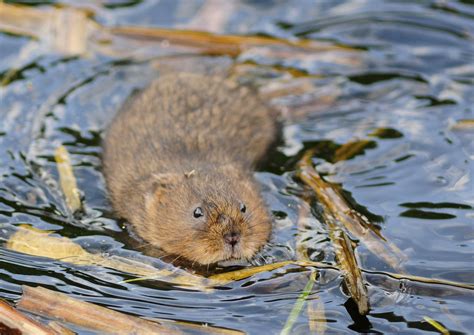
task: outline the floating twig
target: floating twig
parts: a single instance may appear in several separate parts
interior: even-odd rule
[[[311,187],[324,207],[326,213],[333,218],[334,224],[341,224],[351,235],[362,243],[376,256],[384,261],[393,268],[402,273],[406,272],[400,264],[407,258],[402,251],[392,243],[384,238],[372,225],[365,217],[350,207],[338,187],[323,180],[311,164],[312,151],[308,151],[299,162],[299,171],[298,175],[304,183]]]
[[[134,52],[122,44],[124,38],[138,43],[143,46],[156,45],[157,40],[165,42],[167,48],[174,47],[185,47],[193,49],[201,54],[237,56],[253,47],[269,46],[274,47],[284,47],[294,51],[299,50],[306,55],[312,55],[316,52],[345,52],[360,53],[356,48],[340,46],[325,42],[319,42],[308,39],[301,39],[294,41],[272,37],[256,36],[222,35],[192,30],[184,30],[131,26],[107,27],[101,25],[93,20],[91,11],[71,6],[64,5],[59,8],[44,8],[40,9],[32,7],[11,5],[0,3],[0,30],[16,34],[29,36],[45,42],[49,48],[68,54],[84,54],[89,51],[124,56]]]
[[[334,246],[336,254],[336,258],[339,268],[344,276],[344,280],[348,289],[349,293],[356,303],[360,314],[367,314],[369,310],[368,295],[367,289],[365,285],[352,244],[350,240],[341,226],[359,224],[352,219],[356,216],[336,190],[323,180],[310,164],[312,152],[308,151],[299,163],[300,170],[298,175],[305,183],[311,187],[316,194],[323,207],[323,215],[328,226],[329,230],[329,235]]]
[[[166,327],[162,325],[135,317],[123,314],[91,303],[80,301],[62,293],[56,292],[40,287],[22,286],[23,294],[17,305],[21,309],[26,310],[34,314],[56,319],[82,327],[103,333],[120,334],[177,334],[181,333],[179,330]]]
[[[77,185],[76,179],[74,175],[69,154],[66,148],[61,145],[56,149],[55,154],[55,158],[59,175],[61,188],[65,197],[68,207],[72,213],[76,212],[82,207],[80,197],[79,191]]]
[[[58,335],[58,333],[52,329],[48,327],[43,325],[36,321],[28,317],[11,306],[5,302],[0,300],[0,332],[3,324],[5,329],[5,334],[12,334],[35,335]],[[10,330],[10,332],[6,331]]]
[[[335,152],[333,161],[336,162],[349,159],[364,152],[366,148],[375,146],[375,142],[370,140],[355,140],[357,141],[352,141],[344,144],[338,148]]]

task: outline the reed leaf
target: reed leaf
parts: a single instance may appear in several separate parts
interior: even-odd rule
[[[316,272],[312,271],[309,279],[305,287],[296,301],[280,334],[281,335],[287,335],[291,334],[291,331],[300,314],[307,299],[311,292],[315,282],[316,278]]]

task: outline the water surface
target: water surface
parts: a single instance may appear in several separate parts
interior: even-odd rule
[[[314,88],[308,93],[273,100],[277,106],[291,106],[310,101],[308,116],[285,123],[283,141],[256,176],[275,219],[273,240],[267,251],[267,261],[296,259],[295,242],[303,238],[312,260],[335,264],[334,255],[317,201],[312,203],[312,212],[301,227],[297,223],[304,192],[303,185],[295,176],[297,161],[306,149],[316,149],[315,164],[326,180],[340,184],[351,204],[380,228],[384,237],[399,247],[408,257],[402,266],[412,275],[469,283],[474,283],[473,254],[474,229],[473,131],[456,128],[458,121],[474,118],[474,6],[468,1],[321,1],[241,1],[221,3],[223,9],[209,19],[209,1],[87,1],[94,20],[104,26],[129,25],[199,30],[217,33],[271,36],[290,40],[305,39],[328,42],[355,52],[349,57],[335,53],[307,56],[288,54],[280,58],[262,48],[251,49],[236,57],[201,56],[200,64],[248,64],[247,80],[265,85],[284,80],[286,85],[307,79]],[[101,169],[101,140],[105,127],[127,96],[161,74],[156,62],[169,53],[165,43],[135,50],[141,57],[93,53],[88,56],[71,56],[43,46],[42,42],[23,35],[5,31],[0,34],[0,174],[0,231],[3,242],[22,224],[70,238],[89,251],[130,257],[163,267],[161,262],[130,246],[124,223],[115,219],[108,201]],[[0,245],[0,298],[15,302],[21,294],[21,285],[39,285],[133,315],[206,324],[257,334],[280,332],[295,302],[307,282],[311,270],[292,266],[233,283],[209,293],[180,288],[163,281],[118,283],[131,276],[112,269],[84,266],[13,252]],[[452,333],[470,333],[474,325],[472,316],[473,292],[468,290],[389,279],[383,272],[396,272],[359,243],[357,250],[362,268],[373,273],[367,275],[372,312],[361,317],[343,288],[341,278],[336,271],[321,271],[308,302],[324,304],[328,333],[436,333],[435,329],[424,320],[427,316],[441,323]],[[58,182],[54,151],[61,143],[69,150],[85,206],[85,214],[73,217],[67,209]],[[371,140],[370,145],[348,160],[336,161],[336,151],[342,144],[357,140]],[[293,330],[296,335],[309,333],[308,315],[305,307]],[[48,10],[59,1],[16,1]],[[60,1],[66,5],[78,5],[75,1]]]

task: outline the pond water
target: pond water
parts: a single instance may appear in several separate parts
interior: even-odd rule
[[[100,0],[80,3],[90,14],[90,20],[105,28],[119,25],[184,29],[224,34],[269,36],[290,41],[315,40],[333,47],[329,51],[309,53],[290,49],[250,48],[237,55],[198,55],[191,66],[233,68],[243,79],[266,90],[281,84],[286,95],[272,98],[271,103],[289,113],[304,110],[304,114],[284,123],[282,142],[269,157],[264,167],[255,174],[274,217],[274,235],[266,251],[266,262],[298,259],[297,241],[304,240],[309,259],[335,265],[334,251],[317,201],[311,202],[311,212],[300,225],[305,188],[296,176],[297,162],[305,150],[315,149],[314,164],[327,181],[340,185],[353,207],[371,220],[385,238],[407,255],[402,264],[407,274],[461,283],[474,283],[474,184],[473,179],[474,127],[463,127],[463,120],[474,120],[474,4],[470,1],[302,1],[150,1]],[[130,243],[125,223],[114,218],[107,196],[101,169],[101,140],[106,126],[127,95],[159,76],[164,61],[181,65],[181,58],[190,51],[169,48],[169,42],[120,41],[117,48],[107,40],[96,44],[102,46],[79,56],[57,49],[45,38],[4,28],[0,27],[0,176],[0,298],[13,302],[21,296],[21,285],[39,285],[132,315],[210,325],[255,334],[279,334],[308,280],[311,269],[291,265],[222,286],[209,293],[182,287],[163,281],[120,282],[131,275],[107,267],[83,266],[8,250],[4,243],[20,225],[26,225],[72,239],[90,252],[123,256],[164,267],[164,262],[146,255]],[[306,304],[323,307],[327,335],[359,332],[417,334],[438,332],[425,318],[436,320],[452,333],[472,333],[474,290],[396,279],[384,274],[397,272],[355,239],[360,266],[366,271],[371,310],[367,316],[361,316],[347,294],[338,271],[322,269]],[[54,151],[62,143],[69,151],[85,208],[81,215],[70,215],[59,186]],[[79,2],[61,1],[16,1],[35,11],[64,10]],[[340,161],[336,150],[346,143],[358,140],[368,141],[364,149]],[[292,328],[292,334],[305,334],[311,331],[306,305]],[[309,320],[322,323],[310,313]]]

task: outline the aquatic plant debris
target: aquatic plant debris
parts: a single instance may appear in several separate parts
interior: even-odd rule
[[[314,190],[323,206],[323,214],[326,223],[329,229],[329,235],[333,244],[336,255],[336,260],[344,278],[344,280],[350,295],[356,303],[360,314],[364,315],[368,313],[369,309],[369,302],[367,289],[359,267],[352,243],[345,232],[340,225],[342,224],[347,225],[348,218],[352,218],[346,213],[352,213],[345,201],[329,184],[325,183],[319,175],[309,163],[312,152],[308,151],[304,156],[300,162],[299,177]],[[345,211],[340,213],[341,209]]]
[[[454,131],[473,131],[474,129],[474,119],[462,119],[457,121],[452,125],[451,125],[450,129]]]
[[[148,280],[166,280],[177,285],[196,288],[208,292],[212,286],[224,285],[247,278],[251,277],[257,274],[272,271],[290,265],[302,267],[311,267],[315,269],[326,269],[339,270],[333,266],[323,263],[305,260],[299,261],[285,261],[231,271],[209,276],[207,279],[177,268],[175,270],[159,269],[147,264],[122,257],[89,253],[79,245],[66,237],[54,236],[50,232],[37,229],[27,225],[20,225],[17,230],[8,240],[5,245],[7,249],[35,256],[45,257],[82,266],[101,266],[132,274],[140,277],[125,280],[121,283],[127,283]],[[363,272],[391,277],[398,280],[410,280],[418,282],[450,286],[465,289],[474,290],[474,285],[461,283],[445,280],[383,272],[375,272],[363,270]]]
[[[65,237],[57,237],[30,227],[23,225],[9,238],[5,246],[11,250],[31,255],[50,258],[77,265],[84,266],[91,265],[105,267],[139,276],[156,279],[164,279],[179,286],[188,287],[204,291],[209,290],[208,281],[203,277],[193,275],[188,272],[178,269],[174,271],[163,269],[159,269],[147,264],[122,257],[116,256],[104,256],[100,254],[94,254],[90,253],[71,240]]]
[[[183,57],[193,57],[195,61],[214,65],[226,59],[226,70],[236,68],[238,79],[256,89],[280,81],[284,84],[268,94],[270,105],[286,109],[284,146],[277,149],[259,175],[268,204],[278,217],[268,260],[281,261],[288,258],[324,260],[334,268],[321,268],[321,289],[319,279],[292,329],[295,334],[313,331],[309,310],[315,305],[325,306],[327,315],[326,333],[359,331],[378,333],[388,329],[435,334],[441,332],[423,318],[425,314],[454,333],[470,333],[472,313],[469,302],[474,294],[468,252],[472,213],[461,208],[440,205],[447,199],[462,206],[471,202],[469,163],[472,156],[472,117],[472,63],[465,57],[472,48],[473,27],[472,6],[463,0],[452,1],[397,3],[381,0],[374,14],[370,3],[352,0],[332,6],[310,5],[293,6],[283,2],[261,3],[229,4],[235,8],[216,11],[215,0],[201,2],[212,10],[202,25],[189,26],[202,12],[199,4],[178,1],[172,5],[165,1],[29,1],[15,0],[2,3],[27,3],[10,29],[4,30],[0,41],[4,68],[0,79],[6,116],[0,136],[5,161],[0,204],[2,215],[1,248],[20,221],[30,223],[37,227],[57,230],[52,236],[66,236],[89,251],[88,243],[99,247],[105,233],[113,251],[142,259],[142,249],[123,245],[127,232],[106,232],[123,223],[112,219],[105,199],[106,191],[100,174],[99,139],[103,125],[122,98],[164,68],[152,66],[155,61],[176,60],[176,70],[183,70]],[[205,326],[212,324],[252,332],[279,333],[308,278],[310,268],[292,264],[226,284],[209,295],[180,289],[162,277],[150,276],[147,282],[137,282],[139,277],[93,266],[80,266],[0,249],[5,298],[11,301],[24,281],[48,283],[48,289],[79,294],[85,289],[109,294],[85,299],[142,316],[156,314],[196,323]],[[344,227],[351,241],[368,287],[374,315],[395,309],[398,317],[351,318],[341,303],[339,289],[330,289],[341,282],[324,218],[313,192],[290,179],[302,149],[314,145],[319,149],[312,159],[317,165],[324,157],[328,162],[314,167],[324,181],[343,180],[342,187],[333,182],[352,208],[373,216],[374,238],[399,246],[411,259],[400,264],[419,277],[403,274],[364,246],[364,242]],[[206,31],[213,19],[220,22],[212,34],[252,34],[256,31],[294,41],[330,36],[329,44],[349,44],[360,49],[361,65],[341,66],[339,52],[324,52],[325,59],[290,46],[254,45],[236,57],[204,56],[205,52],[238,51],[172,42],[161,37],[102,33],[103,26],[138,25]],[[89,228],[68,225],[63,216],[69,212],[62,194],[51,144],[63,142],[70,152],[82,198],[89,211],[81,218],[92,224]],[[84,21],[101,25],[86,38],[88,56],[69,56],[69,45],[41,27],[49,20],[60,34],[75,30],[75,23],[52,19],[49,13],[55,11],[57,16],[91,7]],[[379,147],[360,151],[360,156],[332,165],[335,151],[348,140],[373,140]],[[405,202],[413,204],[432,203],[433,207],[414,205],[413,209],[451,214],[457,218],[433,221],[427,216],[416,220],[399,215]],[[301,230],[294,223],[300,205],[306,201],[312,205]],[[36,37],[9,34],[28,24]],[[56,174],[57,184],[42,174],[44,164]],[[404,132],[402,137],[378,130],[392,128]],[[333,92],[339,92],[329,106],[322,101],[325,96],[334,97]],[[156,260],[152,264],[173,271],[173,267]],[[293,115],[301,110],[304,116],[293,123]],[[324,176],[322,171],[336,171],[337,175]],[[35,138],[33,148],[27,149],[30,138]],[[297,287],[288,282],[298,277]],[[1,16],[0,27],[9,22]],[[68,26],[61,27],[53,23],[61,21]],[[294,249],[296,233],[301,237]],[[295,87],[295,78],[303,80]]]
[[[336,162],[350,159],[354,157],[363,153],[368,148],[372,148],[376,146],[376,142],[369,140],[355,140],[357,141],[352,141],[344,144],[338,148],[335,152],[333,161]]]
[[[55,158],[59,175],[61,188],[65,197],[66,202],[71,212],[73,213],[77,211],[82,207],[79,190],[77,186],[76,179],[74,175],[70,158],[69,154],[66,148],[62,145],[56,149],[55,154]]]
[[[329,223],[329,233],[336,255],[336,259],[344,278],[344,282],[345,282],[350,295],[356,303],[360,314],[364,315],[368,313],[369,309],[369,301],[367,288],[358,263],[352,243],[344,231],[340,230],[334,223]],[[331,222],[331,220],[326,221]]]
[[[233,271],[223,273],[209,276],[208,278],[212,280],[213,282],[217,283],[226,284],[233,281],[236,281],[247,278],[259,273],[271,271],[285,266],[291,264],[295,263],[292,261],[282,261],[284,262],[279,262],[255,267],[251,267]]]
[[[305,303],[313,288],[314,284],[316,280],[316,272],[312,270],[308,281],[300,295],[296,301],[280,334],[281,335],[287,335],[291,334],[291,331],[302,310]]]
[[[325,42],[320,42],[309,39],[300,39],[293,41],[271,37],[259,36],[221,35],[206,32],[200,32],[192,30],[180,30],[160,28],[129,26],[107,27],[101,25],[92,19],[93,13],[88,9],[80,8],[63,4],[60,8],[46,9],[41,10],[32,7],[12,5],[0,3],[0,31],[32,37],[46,43],[48,48],[70,55],[83,54],[87,51],[119,57],[133,56],[137,50],[123,47],[123,39],[133,40],[141,45],[156,44],[157,41],[165,41],[168,46],[185,47],[188,52],[192,51],[208,55],[226,55],[234,57],[252,48],[264,46],[282,48],[290,48],[293,52],[298,51],[302,52],[306,55],[321,52],[338,52],[340,60],[346,58],[348,64],[360,65],[360,59],[353,56],[361,53],[358,49]],[[343,56],[348,53],[348,57]]]
[[[430,278],[413,275],[392,273],[383,271],[384,272],[371,271],[367,270],[363,270],[364,273],[369,274],[375,274],[389,277],[393,278],[397,280],[408,280],[421,283],[428,284],[442,285],[455,288],[459,288],[469,290],[474,290],[474,283],[464,283],[452,281],[444,279]]]
[[[169,327],[128,315],[100,306],[73,298],[63,293],[53,291],[40,287],[33,287],[22,285],[23,295],[17,304],[18,308],[28,311],[35,314],[61,320],[81,327],[94,330],[102,333],[117,334],[179,334],[181,333],[178,329]]]
[[[376,256],[384,261],[399,273],[406,273],[401,263],[406,260],[406,256],[399,248],[389,241],[385,239],[377,229],[362,215],[350,207],[341,192],[338,186],[334,185],[323,180],[312,165],[311,160],[313,154],[313,150],[308,150],[303,156],[299,163],[298,177],[315,192],[319,200],[325,209],[325,213],[335,225],[342,225],[347,232],[362,243]]]
[[[9,334],[44,335],[57,335],[57,332],[47,326],[43,325],[20,312],[5,302],[0,299],[0,334]],[[2,328],[6,332],[4,333],[2,332]],[[5,327],[9,327],[6,330]]]

